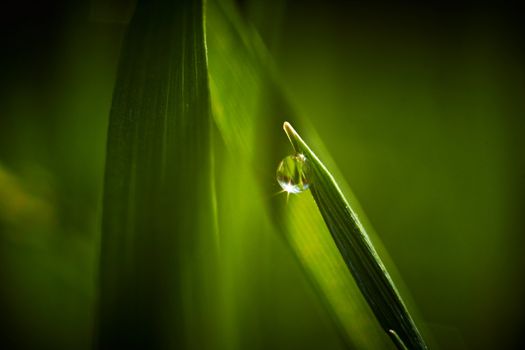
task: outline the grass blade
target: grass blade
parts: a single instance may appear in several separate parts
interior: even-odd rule
[[[304,154],[311,161],[312,175],[311,193],[334,240],[347,266],[356,280],[358,286],[385,332],[390,336],[392,340],[399,348],[426,349],[427,347],[384,266],[372,245],[364,228],[346,200],[333,177],[323,164],[289,123],[285,122],[284,129],[296,152]]]
[[[213,298],[216,254],[210,145],[210,107],[204,39],[202,1],[145,0],[139,2],[124,41],[110,116],[107,149],[100,268],[99,348],[171,348],[200,349],[213,347],[215,334]]]
[[[286,153],[289,146],[275,126],[285,114],[304,125],[305,119],[295,115],[277,79],[271,58],[253,27],[242,21],[229,0],[213,0],[208,3],[207,11],[209,67],[214,120],[228,149],[238,162],[250,167],[250,184],[245,191],[251,194],[250,202],[258,201],[271,221],[271,230],[284,240],[318,296],[337,333],[341,346],[353,349],[386,349],[394,347],[387,334],[381,328],[360,292],[351,274],[345,264],[310,194],[293,197],[287,202],[280,196],[267,197],[279,190],[275,178],[276,155]],[[323,152],[323,158],[328,159],[328,152]],[[233,178],[238,179],[239,174],[235,173]],[[252,185],[255,178],[257,187]]]

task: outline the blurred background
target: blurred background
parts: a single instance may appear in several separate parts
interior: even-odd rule
[[[425,323],[443,349],[519,348],[523,328],[525,244],[522,213],[524,208],[525,144],[525,67],[522,22],[517,9],[489,4],[450,3],[405,5],[378,2],[256,1],[237,1],[239,12],[254,25],[275,60],[276,73],[293,108],[312,124],[359,201],[399,271]],[[121,42],[132,7],[126,2],[53,2],[16,5],[1,12],[2,53],[0,59],[0,336],[5,348],[88,349],[92,342],[106,130]],[[317,341],[317,348],[339,348],[336,335],[313,290],[285,246],[269,232],[263,234],[272,261],[249,260],[265,273],[247,278],[243,303],[257,305],[257,320],[246,321],[260,348],[300,348]],[[264,287],[269,280],[282,286],[278,291]]]

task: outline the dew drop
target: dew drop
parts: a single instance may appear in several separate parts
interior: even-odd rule
[[[311,167],[307,158],[302,154],[298,153],[298,154],[287,156],[281,161],[277,169],[276,175],[277,181],[281,187],[285,192],[297,194],[306,190],[310,184],[310,177]]]

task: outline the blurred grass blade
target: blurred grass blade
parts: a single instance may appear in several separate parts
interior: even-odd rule
[[[355,279],[359,288],[382,327],[401,350],[405,347],[412,349],[426,349],[427,347],[384,266],[374,248],[365,230],[352,210],[331,174],[289,123],[285,122],[284,129],[296,152],[304,154],[311,161],[312,177],[311,191],[318,208],[345,262]]]
[[[210,143],[210,109],[203,27],[203,9],[201,1],[144,0],[139,2],[124,41],[110,115],[107,148],[100,269],[99,347],[108,349],[125,348],[174,348],[197,349],[215,348],[214,301],[216,252]]]
[[[278,190],[275,178],[276,155],[285,153],[289,146],[280,133],[274,126],[281,121],[283,115],[292,116],[293,120],[305,122],[304,118],[295,117],[293,111],[285,97],[279,84],[268,52],[254,28],[240,18],[231,0],[210,0],[207,7],[207,37],[213,116],[226,146],[238,163],[250,167],[249,186],[244,187],[244,192],[250,195],[250,203],[258,201],[266,216],[271,219],[272,232],[283,239],[319,297],[327,316],[333,321],[332,326],[337,332],[339,345],[353,349],[387,349],[393,345],[387,335],[381,328],[360,292],[331,237],[313,200],[309,194],[290,199],[286,205],[282,197],[273,195],[269,201],[268,196]],[[236,166],[229,177],[236,180],[237,186],[242,186]],[[245,242],[250,239],[243,229],[236,241]],[[245,322],[231,328],[245,328]],[[323,157],[328,160],[328,152],[323,152]]]

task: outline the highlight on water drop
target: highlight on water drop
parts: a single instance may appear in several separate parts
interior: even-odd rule
[[[309,161],[303,154],[299,153],[294,155],[290,155],[284,158],[279,164],[276,174],[277,181],[281,187],[285,192],[295,194],[300,193],[308,189],[310,185],[311,171],[311,166]]]

